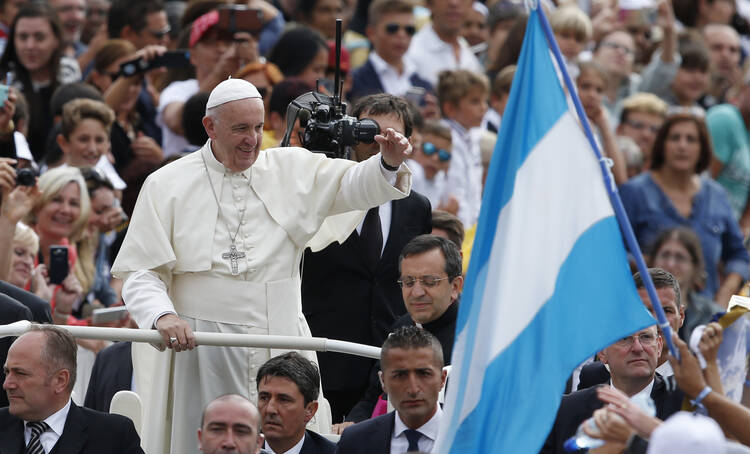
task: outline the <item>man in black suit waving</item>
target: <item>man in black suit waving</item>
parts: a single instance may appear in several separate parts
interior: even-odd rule
[[[442,369],[444,363],[442,348],[438,339],[424,329],[414,326],[407,326],[398,329],[387,338],[382,347],[381,354],[381,362],[382,370],[380,374],[383,387],[396,410],[385,415],[356,424],[345,429],[337,446],[337,454],[399,454],[415,451],[431,452],[436,440],[442,412],[438,404],[438,395],[445,383],[446,374]]]
[[[294,351],[270,359],[258,369],[256,381],[258,389],[258,407],[261,417],[261,425],[265,440],[265,449],[274,454],[292,453],[297,454],[332,454],[335,450],[335,444],[316,433],[305,429],[307,423],[314,417],[318,407],[318,399],[320,384],[320,376],[316,365]]]
[[[395,320],[406,312],[397,282],[399,278],[398,259],[401,250],[412,238],[431,231],[431,210],[429,200],[412,190],[408,197],[370,209],[364,219],[342,244],[334,243],[318,252],[305,251],[302,281],[302,308],[313,336],[343,340],[377,346],[381,345]],[[371,359],[330,352],[318,353],[324,393],[331,405],[333,422],[340,422],[367,389],[370,370],[375,361]],[[354,107],[352,114],[359,119],[370,118],[377,122],[382,130],[391,128],[409,138],[412,131],[412,115],[406,102],[395,96],[379,94],[363,98]],[[353,149],[351,159],[358,161],[364,161],[378,152],[377,143],[369,144],[360,143]]]
[[[0,453],[68,454],[121,453],[143,453],[132,421],[120,415],[110,415],[79,407],[73,403],[70,397],[75,382],[77,349],[75,340],[67,331],[52,325],[32,325],[31,331],[19,337],[10,348],[4,368],[6,376],[3,386],[8,395],[10,406],[0,410]]]

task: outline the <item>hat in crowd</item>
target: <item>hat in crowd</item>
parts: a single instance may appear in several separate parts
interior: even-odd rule
[[[346,48],[342,47],[340,57],[340,68],[343,73],[348,73],[351,67],[351,60],[349,52]],[[336,64],[335,59],[335,41],[330,41],[326,44],[328,44],[329,55],[327,67],[330,71],[331,70],[335,69]]]
[[[262,98],[256,87],[251,83],[243,79],[230,78],[221,82],[214,88],[210,94],[205,108],[208,109],[233,101],[250,98]]]
[[[209,30],[219,22],[219,14],[217,10],[212,10],[197,18],[193,23],[190,34],[189,43],[189,47],[194,47]]]
[[[726,450],[724,434],[718,424],[711,418],[686,412],[677,412],[654,430],[650,438],[647,454],[665,454],[669,453],[692,454],[706,453],[719,454],[725,454]]]

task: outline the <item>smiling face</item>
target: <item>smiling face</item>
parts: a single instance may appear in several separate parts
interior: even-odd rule
[[[20,62],[30,73],[44,68],[50,64],[50,60],[53,54],[58,47],[59,43],[48,20],[41,17],[25,17],[18,20],[15,31],[14,40],[17,54]]]
[[[91,118],[84,118],[72,132],[68,138],[62,135],[58,135],[58,143],[66,158],[66,162],[69,166],[76,167],[94,167],[102,156],[110,149],[110,141],[109,134],[104,125],[98,120]]]
[[[55,195],[45,204],[41,208],[37,214],[37,221],[36,226],[37,230],[40,235],[58,239],[67,238],[72,234],[76,222],[81,215],[81,194],[78,184],[74,182],[69,182]]]
[[[382,370],[381,375],[383,387],[402,421],[410,428],[415,429],[427,422],[436,413],[438,395],[445,382],[446,375],[436,359],[433,349],[428,347],[410,349],[396,348],[388,349],[382,360]]]
[[[304,436],[305,426],[314,415],[317,409],[317,402],[313,401],[305,405],[304,397],[296,384],[291,380],[285,377],[266,376],[262,378],[258,385],[258,408],[261,414],[262,430],[268,443],[275,452],[282,452],[294,445]],[[285,450],[280,450],[280,446],[287,446]]]
[[[24,288],[29,281],[34,265],[34,261],[35,251],[28,245],[18,242],[13,242],[13,252],[11,260],[11,270],[8,282],[17,287]]]
[[[452,141],[443,137],[428,133],[422,133],[422,144],[414,154],[414,159],[421,165],[425,172],[425,176],[428,180],[432,180],[439,171],[448,171],[451,160],[440,160],[440,150],[444,150],[450,157]],[[428,155],[425,146],[436,151]],[[424,144],[431,144],[431,147]]]
[[[80,40],[81,34],[86,18],[86,7],[85,0],[51,0],[51,4],[55,11],[63,28],[64,40],[68,43],[72,43]]]
[[[217,106],[213,115],[204,117],[203,124],[208,135],[212,139],[211,148],[216,159],[232,172],[240,172],[249,168],[257,158],[262,140],[264,119],[264,106],[261,98],[247,98],[230,102]]]

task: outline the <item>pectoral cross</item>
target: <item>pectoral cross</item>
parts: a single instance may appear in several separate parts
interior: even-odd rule
[[[231,264],[231,275],[235,276],[239,275],[238,259],[246,257],[245,253],[241,251],[238,251],[234,243],[230,245],[229,251],[222,254],[221,259],[230,260]]]

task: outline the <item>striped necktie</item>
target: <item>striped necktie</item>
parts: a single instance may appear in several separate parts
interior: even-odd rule
[[[45,454],[45,451],[40,441],[40,437],[42,433],[46,432],[49,428],[48,424],[44,422],[30,422],[26,424],[31,430],[31,437],[29,442],[26,447],[25,454]]]

